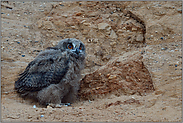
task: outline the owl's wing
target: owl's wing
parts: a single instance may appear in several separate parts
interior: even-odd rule
[[[68,68],[69,68],[68,63],[69,61],[65,58],[60,57],[59,60],[54,58],[50,56],[51,57],[48,57],[42,58],[38,60],[36,59],[29,63],[24,72],[20,74],[20,75],[19,79],[15,82],[15,88],[18,92],[23,93],[29,91],[33,92],[34,91],[38,91],[45,87],[49,86],[51,84],[56,84],[60,82],[67,72]]]

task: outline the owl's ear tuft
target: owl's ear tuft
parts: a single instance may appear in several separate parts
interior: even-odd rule
[[[63,42],[63,46],[65,50],[67,47],[68,42],[67,44],[67,42]]]

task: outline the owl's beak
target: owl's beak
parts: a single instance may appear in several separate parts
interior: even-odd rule
[[[80,53],[80,51],[77,47],[75,53],[78,54]]]

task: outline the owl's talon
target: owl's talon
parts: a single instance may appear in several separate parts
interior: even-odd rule
[[[62,103],[59,105],[70,106],[71,106],[71,103]]]
[[[47,109],[48,107],[57,108],[61,108],[62,106],[63,105],[50,103],[47,105]]]

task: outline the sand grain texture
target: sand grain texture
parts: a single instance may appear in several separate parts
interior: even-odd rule
[[[39,121],[50,121],[65,122],[69,121],[80,122],[98,122],[149,122],[166,122],[164,121],[178,122],[182,122],[182,82],[182,31],[181,27],[182,11],[182,1],[154,2],[145,1],[139,2],[100,2],[39,2],[7,2],[5,1],[1,3],[1,85],[1,95],[2,121],[25,121],[30,121],[34,122]],[[81,82],[81,89],[80,94],[81,100],[69,106],[64,106],[61,108],[41,108],[37,103],[22,99],[18,96],[14,90],[14,83],[18,76],[37,55],[41,51],[47,47],[54,46],[63,38],[77,38],[85,43],[87,55],[86,62],[86,66],[82,73],[83,79]],[[90,86],[86,84],[87,82],[91,84]]]

